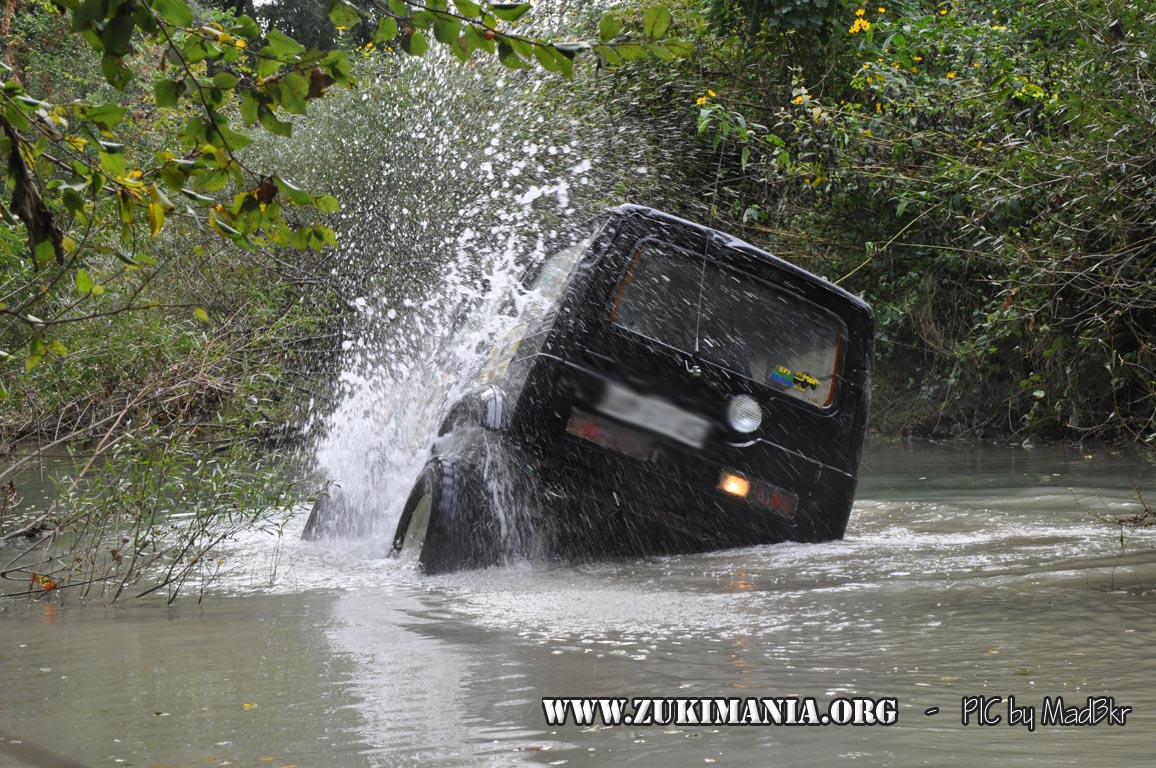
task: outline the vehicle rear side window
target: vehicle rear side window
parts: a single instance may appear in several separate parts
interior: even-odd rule
[[[620,327],[715,364],[821,408],[833,401],[844,327],[838,317],[799,297],[711,263],[700,256],[655,240],[644,240],[638,245],[611,310],[611,321]]]

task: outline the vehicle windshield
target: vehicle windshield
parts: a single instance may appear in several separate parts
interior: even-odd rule
[[[623,328],[715,364],[822,408],[832,402],[843,332],[842,322],[830,313],[794,295],[704,261],[703,257],[651,239],[640,242],[611,310],[611,322]]]

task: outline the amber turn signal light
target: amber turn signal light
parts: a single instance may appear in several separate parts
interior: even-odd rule
[[[738,475],[724,471],[720,479],[718,487],[721,490],[729,494],[745,498],[748,494],[750,490],[750,481]]]

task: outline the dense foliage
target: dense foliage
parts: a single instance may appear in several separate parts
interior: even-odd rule
[[[698,30],[699,128],[721,152],[712,215],[872,300],[880,323],[875,385],[877,422],[888,431],[960,435],[1028,434],[1156,440],[1156,292],[1153,288],[1155,204],[1149,148],[1156,137],[1153,55],[1156,17],[1142,4],[1112,1],[1093,7],[1078,3],[932,2],[799,4],[715,1],[715,26]],[[698,3],[687,3],[687,19],[698,11]]]
[[[10,486],[0,498],[0,541],[52,531],[0,572],[18,591],[111,586],[114,596],[140,577],[157,578],[175,594],[194,572],[204,576],[209,549],[242,520],[249,526],[298,502],[302,495],[261,469],[260,455],[297,430],[339,348],[341,315],[349,296],[338,295],[334,221],[340,203],[331,193],[303,189],[267,160],[331,87],[356,88],[356,66],[370,48],[392,56],[419,56],[436,43],[464,62],[488,55],[510,70],[538,67],[570,78],[581,56],[604,63],[673,59],[689,48],[669,35],[671,13],[655,6],[628,20],[607,14],[589,44],[535,38],[520,25],[530,4],[391,0],[359,8],[343,0],[273,5],[255,22],[243,1],[208,9],[173,0],[9,0],[2,20],[5,51],[0,138],[7,192],[0,216],[0,454],[22,440],[92,450],[58,502],[32,519],[5,514],[20,489]],[[309,46],[296,41],[281,27],[310,32]],[[173,511],[193,515],[194,524],[169,520]],[[6,482],[19,466],[2,470]]]

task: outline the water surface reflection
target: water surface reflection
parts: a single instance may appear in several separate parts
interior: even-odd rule
[[[848,539],[833,544],[777,546],[648,561],[560,566],[537,564],[426,579],[380,556],[385,542],[275,544],[258,538],[237,543],[230,577],[204,605],[127,604],[111,608],[6,604],[2,609],[3,727],[92,764],[371,766],[432,765],[826,765],[851,758],[868,765],[937,765],[968,762],[997,765],[1138,764],[1149,758],[1156,715],[1153,602],[1156,550],[1152,531],[1133,531],[1122,548],[1116,531],[1089,516],[1092,509],[1127,515],[1138,508],[1133,485],[1151,487],[1151,467],[1136,456],[1061,449],[902,445],[869,449]],[[542,716],[542,696],[797,696],[827,698],[842,695],[898,697],[899,723],[887,728],[547,727]],[[1134,708],[1127,727],[1061,728],[963,727],[958,720],[962,695],[1008,696],[1037,707],[1044,696],[1062,695],[1069,703],[1104,694]]]

